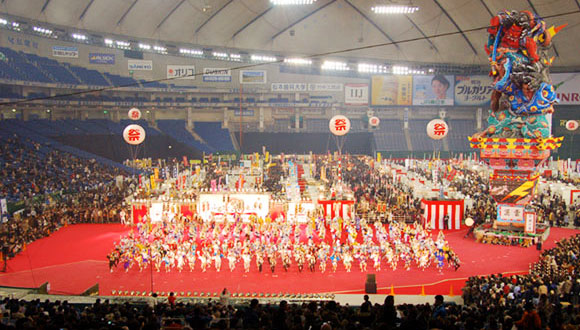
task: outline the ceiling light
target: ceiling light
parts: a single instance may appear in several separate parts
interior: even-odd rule
[[[15,28],[18,28],[20,25],[20,23],[16,22],[12,22],[12,26]]]
[[[113,43],[113,40],[109,39],[104,39],[104,42],[105,44],[110,46],[113,45],[114,41]]]
[[[317,1],[315,0],[270,0],[271,4],[276,5],[308,5],[312,4]]]
[[[277,61],[276,57],[259,55],[252,55],[251,58],[252,61],[261,62],[273,62]]]
[[[153,49],[158,52],[163,54],[167,54],[167,49],[166,47],[158,46],[153,46]]]
[[[229,56],[231,61],[241,61],[241,55],[239,54],[230,54]]]
[[[214,52],[211,54],[215,57],[223,58],[227,58],[228,56],[228,54],[227,53],[219,52]]]
[[[79,40],[83,40],[83,41],[87,39],[88,38],[84,35],[80,34],[73,33],[75,34],[72,34],[72,37],[75,39]]]
[[[36,32],[48,35],[50,35],[54,32],[51,30],[40,27],[34,26],[33,29]]]
[[[392,69],[392,73],[398,75],[405,75],[409,74],[409,68],[404,66],[393,66]]]
[[[391,5],[387,6],[375,6],[371,8],[372,11],[377,14],[411,14],[419,10],[419,7],[414,6],[400,5]]]
[[[292,64],[297,65],[311,65],[313,60],[301,58],[286,58],[285,60],[284,58],[284,63]]]
[[[350,70],[348,67],[347,63],[342,62],[330,61],[326,61],[322,64],[321,69],[324,70],[344,71],[346,71]]]
[[[180,54],[184,54],[191,55],[201,56],[203,55],[203,51],[201,50],[192,49],[180,48],[179,51]]]
[[[0,24],[5,25],[9,24],[8,23],[8,21],[4,19],[1,19],[0,17]]]
[[[149,50],[151,49],[151,46],[147,44],[139,44],[139,47],[140,49]]]
[[[358,72],[361,73],[388,73],[389,71],[388,67],[383,65],[368,64],[364,63],[359,63],[358,66]]]
[[[115,41],[116,47],[122,49],[130,49],[130,43],[125,41]]]

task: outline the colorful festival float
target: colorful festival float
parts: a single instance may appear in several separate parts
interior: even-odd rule
[[[480,149],[481,159],[488,163],[493,171],[490,177],[490,193],[497,204],[497,216],[493,224],[484,224],[475,230],[477,239],[487,243],[527,246],[546,240],[550,229],[537,223],[536,211],[530,204],[534,197],[539,176],[539,170],[550,156],[551,151],[561,146],[563,137],[553,137],[551,133],[553,106],[558,100],[549,75],[549,68],[553,60],[549,55],[551,41],[555,34],[566,25],[547,28],[544,19],[528,11],[503,11],[491,19],[488,42],[485,48],[490,60],[493,92],[491,99],[491,110],[486,130],[469,137],[471,148]]]

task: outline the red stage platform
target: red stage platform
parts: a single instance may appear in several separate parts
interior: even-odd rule
[[[128,228],[118,224],[102,225],[81,224],[63,228],[51,236],[30,244],[25,251],[9,261],[7,273],[0,273],[0,285],[8,286],[35,287],[50,281],[50,292],[56,294],[78,294],[98,282],[101,295],[110,295],[112,290],[149,291],[219,292],[226,286],[230,292],[299,293],[363,293],[367,273],[375,273],[379,293],[389,293],[392,284],[396,294],[419,294],[424,284],[426,294],[449,294],[452,285],[455,294],[461,294],[461,288],[467,277],[475,275],[483,275],[502,272],[507,273],[526,273],[530,263],[537,260],[539,253],[536,249],[478,244],[472,239],[463,239],[466,230],[446,232],[447,240],[461,259],[462,265],[458,271],[446,267],[441,275],[434,267],[422,271],[414,267],[409,272],[400,267],[394,272],[384,265],[382,272],[375,272],[370,266],[366,274],[353,267],[353,272],[347,273],[341,265],[336,273],[328,272],[324,273],[304,271],[300,273],[294,265],[287,273],[279,266],[274,274],[266,270],[260,274],[252,263],[252,272],[246,274],[239,265],[233,273],[224,266],[219,274],[213,268],[204,273],[197,269],[193,272],[150,272],[148,268],[142,272],[132,268],[127,274],[120,268],[113,273],[109,272],[106,256],[120,236],[129,232]],[[552,248],[556,240],[573,235],[580,232],[572,229],[552,228],[549,239],[544,244],[544,248]]]

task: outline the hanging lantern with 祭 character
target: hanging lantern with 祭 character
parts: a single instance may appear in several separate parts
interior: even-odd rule
[[[444,121],[440,119],[432,119],[427,125],[426,130],[428,135],[431,139],[438,140],[442,139],[446,137],[449,131],[449,127],[447,123]]]
[[[574,120],[568,120],[565,125],[567,130],[570,131],[574,131],[578,129],[579,125],[578,121]]]
[[[337,115],[333,117],[332,117],[329,122],[329,128],[331,133],[336,136],[343,136],[347,134],[350,130],[351,126],[351,122],[350,121],[346,116],[342,115]]]
[[[128,113],[128,117],[132,120],[139,120],[141,117],[141,111],[137,108],[131,108]]]
[[[378,127],[380,123],[380,119],[378,117],[374,116],[373,116],[369,118],[369,125],[372,127]]]
[[[131,145],[138,145],[142,143],[145,139],[146,135],[144,128],[139,125],[133,124],[131,124],[126,127],[123,132],[123,137],[125,141],[126,142]]]

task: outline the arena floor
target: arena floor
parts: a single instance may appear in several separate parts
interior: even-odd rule
[[[117,224],[81,224],[63,228],[49,237],[38,240],[28,246],[25,251],[8,262],[7,271],[0,274],[0,286],[37,287],[46,282],[50,282],[50,294],[78,294],[99,282],[101,295],[110,295],[112,290],[135,291],[219,292],[226,286],[230,292],[285,293],[363,293],[367,273],[376,274],[376,279],[380,294],[389,294],[392,285],[396,294],[420,294],[423,285],[426,294],[449,294],[452,289],[454,294],[460,294],[466,277],[496,273],[527,273],[530,263],[536,261],[540,253],[534,248],[509,247],[478,244],[472,239],[463,239],[466,230],[445,232],[448,241],[461,260],[462,266],[456,271],[447,267],[440,274],[435,267],[422,271],[414,267],[409,271],[402,269],[392,270],[384,265],[382,271],[376,272],[370,266],[366,274],[353,267],[353,272],[347,273],[341,265],[336,273],[328,272],[324,273],[304,271],[300,273],[294,265],[287,273],[279,266],[273,274],[269,270],[259,273],[252,264],[252,272],[245,274],[241,266],[230,272],[225,263],[220,273],[213,268],[204,273],[199,270],[179,272],[151,272],[148,268],[141,273],[137,268],[126,273],[120,269],[110,273],[106,256],[120,236],[130,231],[127,227]],[[579,230],[564,228],[552,228],[549,239],[544,243],[544,248],[552,248],[557,240],[576,234]]]

